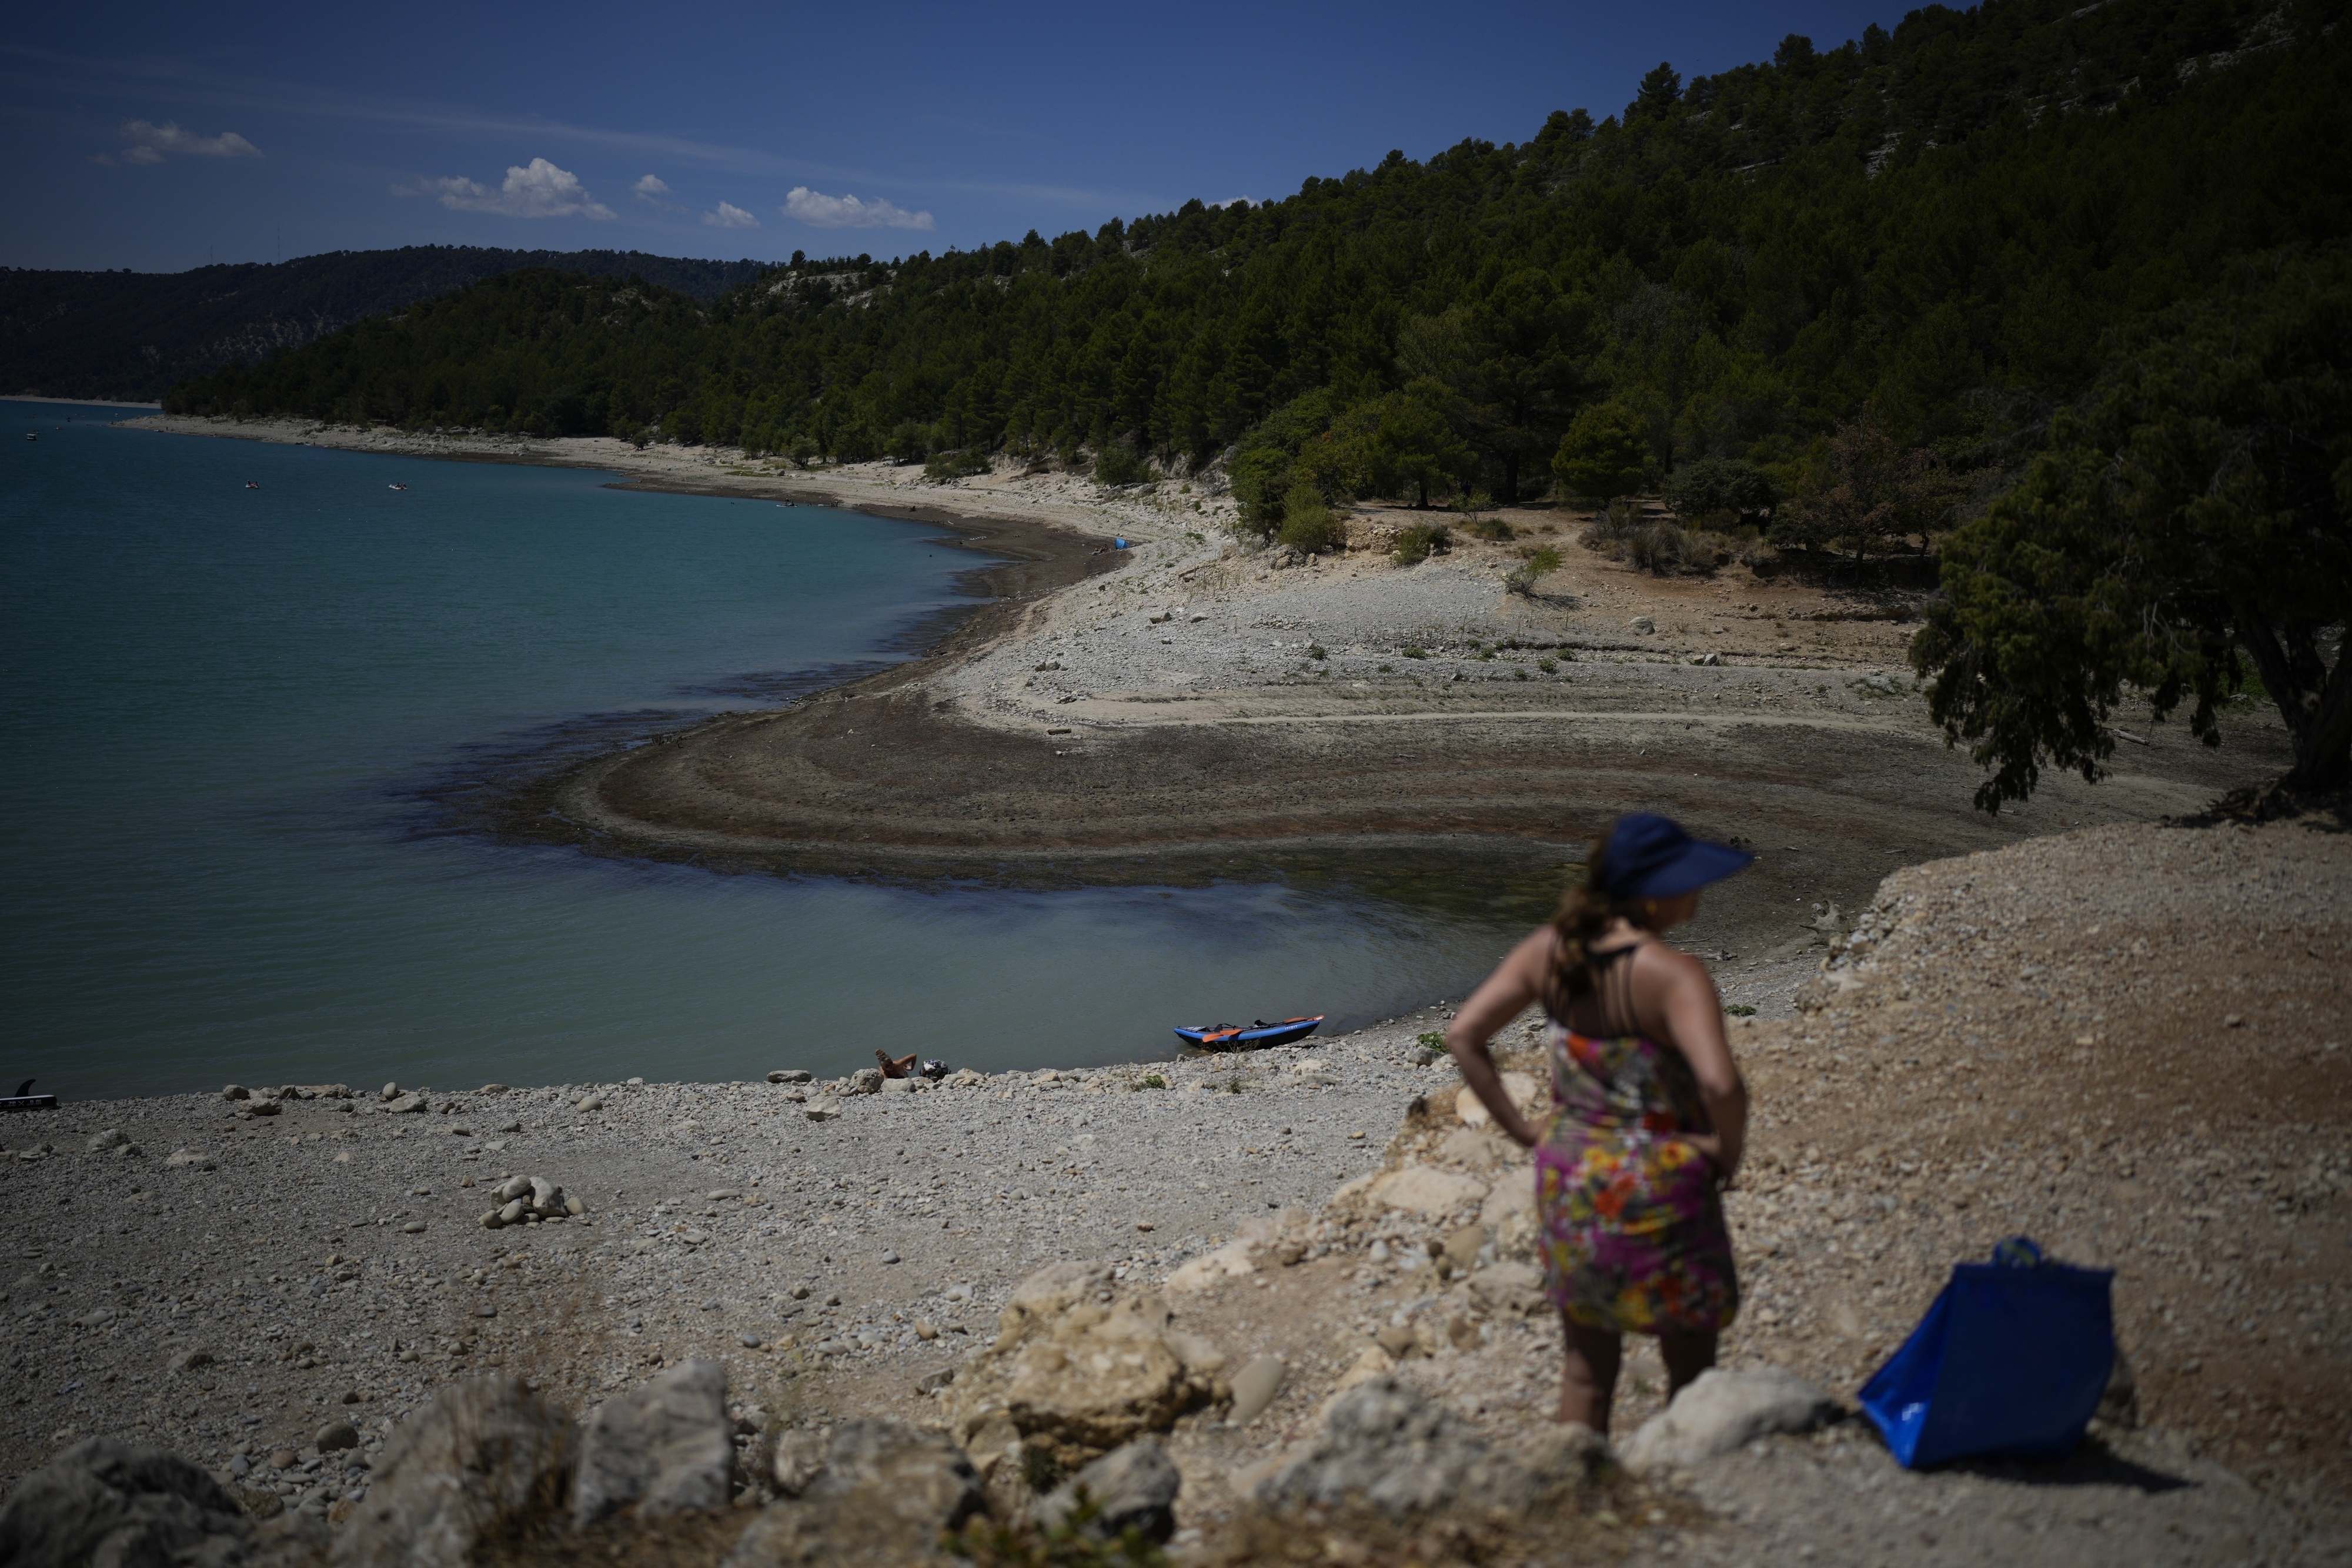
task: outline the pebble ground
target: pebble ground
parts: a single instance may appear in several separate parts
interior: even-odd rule
[[[824,1084],[609,1085],[433,1095],[424,1114],[371,1114],[368,1099],[301,1101],[249,1122],[210,1097],[91,1103],[0,1125],[18,1277],[8,1290],[10,1402],[0,1409],[0,1465],[17,1474],[76,1436],[104,1431],[168,1445],[254,1484],[320,1502],[362,1490],[381,1432],[446,1381],[488,1364],[523,1369],[579,1406],[689,1354],[726,1359],[740,1396],[788,1421],[935,1411],[924,1386],[988,1336],[1005,1291],[1043,1262],[1084,1258],[1157,1286],[1191,1257],[1269,1223],[1314,1245],[1180,1298],[1180,1320],[1234,1354],[1279,1354],[1294,1370],[1276,1404],[1246,1431],[1192,1417],[1177,1432],[1188,1549],[1212,1546],[1252,1469],[1310,1431],[1322,1401],[1383,1330],[1450,1310],[1449,1286],[1421,1263],[1430,1221],[1329,1203],[1349,1179],[1410,1161],[1478,1172],[1503,1192],[1525,1166],[1489,1138],[1442,1134],[1456,1079],[1414,1046],[1443,1009],[1289,1051],[839,1098],[837,1120],[808,1121]],[[2068,1465],[1901,1472],[1861,1424],[1760,1445],[1678,1483],[1703,1511],[1618,1521],[1629,1552],[1705,1562],[2336,1563],[2352,1559],[2343,1494],[2352,1378],[2352,1143],[2344,988],[2352,956],[2352,836],[2294,825],[2100,829],[1910,870],[1891,879],[1795,1013],[1734,1030],[1758,1103],[1751,1166],[1729,1202],[1748,1300],[1725,1360],[1788,1364],[1845,1399],[1924,1311],[1950,1265],[2023,1231],[2068,1260],[2115,1268],[2118,1336],[2140,1379],[2141,1427],[2105,1429]],[[1502,1437],[1547,1416],[1557,1368],[1557,1327],[1505,1314],[1401,1368]],[[551,1176],[591,1206],[581,1219],[487,1231],[479,1186],[506,1171]],[[1621,1433],[1658,1407],[1655,1356],[1634,1354],[1616,1415]],[[349,1418],[361,1447],[318,1454],[317,1427]],[[144,1152],[85,1152],[109,1128]]]

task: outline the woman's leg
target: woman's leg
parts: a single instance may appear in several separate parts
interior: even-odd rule
[[[1620,1334],[1578,1324],[1562,1314],[1565,1349],[1563,1376],[1557,1419],[1562,1424],[1580,1423],[1605,1436],[1622,1354]]]
[[[1660,1348],[1669,1376],[1668,1400],[1700,1375],[1716,1364],[1717,1337],[1712,1331],[1661,1334]]]

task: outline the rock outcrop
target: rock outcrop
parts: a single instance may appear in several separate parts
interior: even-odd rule
[[[1034,1274],[1016,1290],[1001,1315],[996,1342],[957,1375],[950,1399],[951,1427],[986,1474],[1009,1455],[1008,1435],[1066,1470],[1078,1469],[1143,1433],[1166,1430],[1183,1413],[1226,1400],[1223,1355],[1201,1339],[1171,1327],[1172,1312],[1165,1299],[1153,1292],[1117,1298],[1102,1270],[1066,1262]]]
[[[0,1513],[0,1561],[17,1568],[78,1568],[83,1564],[233,1564],[252,1561],[257,1544],[254,1525],[222,1487],[197,1465],[165,1450],[133,1448],[110,1438],[93,1437],[76,1444],[23,1480]]]
[[[464,1562],[478,1542],[495,1531],[527,1528],[558,1515],[566,1498],[578,1446],[569,1416],[509,1375],[466,1381],[444,1392],[431,1406],[395,1430],[378,1461],[368,1497],[335,1541],[334,1560],[340,1568],[436,1568]]]
[[[1344,1393],[1329,1407],[1323,1431],[1290,1455],[1255,1488],[1255,1500],[1262,1508],[1367,1507],[1395,1516],[1454,1510],[1474,1513],[1517,1512],[1586,1480],[1606,1448],[1601,1438],[1583,1427],[1554,1428],[1508,1452],[1497,1451],[1464,1418],[1393,1376],[1376,1376]]]
[[[1782,1368],[1768,1366],[1737,1371],[1716,1368],[1705,1372],[1677,1394],[1666,1410],[1643,1424],[1623,1448],[1625,1468],[1635,1472],[1686,1469],[1770,1434],[1810,1431],[1836,1415],[1838,1405],[1812,1385]]]
[[[944,1436],[882,1421],[856,1420],[838,1426],[825,1440],[800,1433],[778,1449],[775,1478],[786,1495],[760,1512],[726,1561],[726,1568],[780,1568],[800,1564],[926,1563],[942,1560],[940,1539],[986,1507],[981,1477],[964,1452]]]
[[[1141,1437],[1092,1462],[1036,1504],[1031,1512],[1034,1522],[1050,1529],[1086,1510],[1079,1531],[1102,1542],[1118,1541],[1130,1529],[1155,1542],[1166,1542],[1175,1531],[1173,1506],[1181,1490],[1181,1477],[1157,1436]]]
[[[631,1505],[641,1518],[726,1505],[734,1459],[731,1427],[726,1410],[727,1375],[718,1362],[693,1360],[668,1370],[643,1386],[604,1402],[586,1423],[570,1510],[576,1524],[586,1525]]]

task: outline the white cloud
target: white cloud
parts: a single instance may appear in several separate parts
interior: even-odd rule
[[[889,227],[929,231],[936,227],[932,214],[926,211],[908,212],[883,199],[864,202],[853,195],[828,196],[797,185],[789,192],[782,212],[800,222],[817,228],[854,228]]]
[[[431,194],[450,210],[481,212],[518,218],[583,216],[602,221],[617,215],[609,208],[593,200],[574,174],[536,156],[527,166],[509,166],[503,185],[495,190],[461,176],[423,180],[414,187],[394,187],[394,194]]]
[[[633,193],[648,200],[671,193],[671,188],[657,176],[647,174],[635,182],[632,188]]]
[[[260,157],[259,150],[246,138],[231,131],[208,138],[186,131],[172,120],[159,125],[143,120],[131,120],[122,127],[121,134],[131,145],[124,152],[123,162],[141,164],[160,163],[166,152],[193,156],[221,157]]]
[[[731,229],[761,226],[757,218],[751,213],[723,201],[719,203],[715,210],[702,214],[700,221],[706,225]]]

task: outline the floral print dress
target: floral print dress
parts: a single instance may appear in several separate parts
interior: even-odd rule
[[[1537,1195],[1548,1293],[1571,1322],[1594,1329],[1650,1334],[1718,1332],[1734,1321],[1739,1296],[1728,1235],[1709,1159],[1677,1135],[1712,1132],[1695,1076],[1681,1051],[1635,1032],[1606,1037],[1580,1035],[1555,1019],[1549,1033],[1556,1116],[1536,1152]]]

